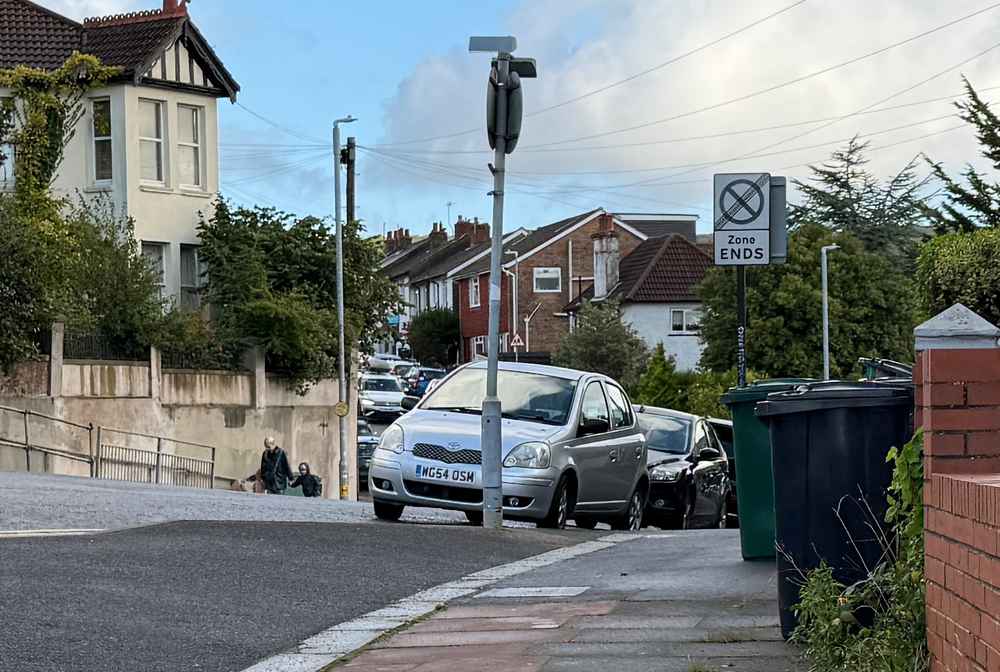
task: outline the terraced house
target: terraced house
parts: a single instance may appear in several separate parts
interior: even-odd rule
[[[192,21],[185,0],[163,0],[162,8],[88,19],[79,23],[27,0],[0,0],[0,69],[23,65],[43,69],[56,69],[75,51],[97,56],[103,64],[118,67],[121,72],[104,87],[90,92],[84,102],[84,113],[67,147],[53,187],[62,194],[110,198],[118,212],[134,218],[136,237],[141,241],[142,251],[158,269],[162,294],[182,305],[197,307],[200,278],[196,228],[200,213],[210,210],[218,189],[218,139],[217,106],[219,98],[235,101],[240,87]],[[0,189],[12,189],[17,147],[4,149],[12,158],[0,168]]]

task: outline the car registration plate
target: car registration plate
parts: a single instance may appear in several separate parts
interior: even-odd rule
[[[416,476],[423,479],[471,484],[475,482],[475,472],[470,470],[454,469],[443,467],[430,466],[418,464],[416,467]]]

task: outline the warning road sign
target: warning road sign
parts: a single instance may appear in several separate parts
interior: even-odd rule
[[[717,174],[714,178],[714,230],[715,264],[720,265],[767,265],[770,259],[770,173],[752,173],[748,174]]]
[[[513,348],[524,347],[524,343],[519,334],[515,334],[511,340],[510,345]]]

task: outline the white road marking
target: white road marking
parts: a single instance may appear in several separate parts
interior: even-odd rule
[[[106,531],[104,528],[71,528],[69,529],[45,529],[23,530],[0,530],[0,540],[5,539],[33,538],[44,537],[73,536],[79,536],[100,533]]]
[[[542,554],[477,572],[462,578],[433,587],[352,620],[334,626],[299,643],[294,650],[275,655],[247,668],[241,672],[317,672],[394,630],[402,628],[416,619],[431,613],[451,600],[477,593],[501,580],[583,555],[614,547],[615,544],[640,539],[643,535],[629,534],[612,534],[597,540],[557,549]],[[586,591],[589,587],[571,587],[567,588],[542,588],[551,591],[565,591],[559,595],[546,594],[533,596],[556,596],[569,597]],[[539,590],[530,588],[517,588],[516,591]]]

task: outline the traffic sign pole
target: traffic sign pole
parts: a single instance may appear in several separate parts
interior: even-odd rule
[[[737,283],[737,312],[738,316],[737,337],[737,359],[738,387],[746,387],[746,352],[747,318],[746,273],[746,267],[740,264],[736,267]]]

